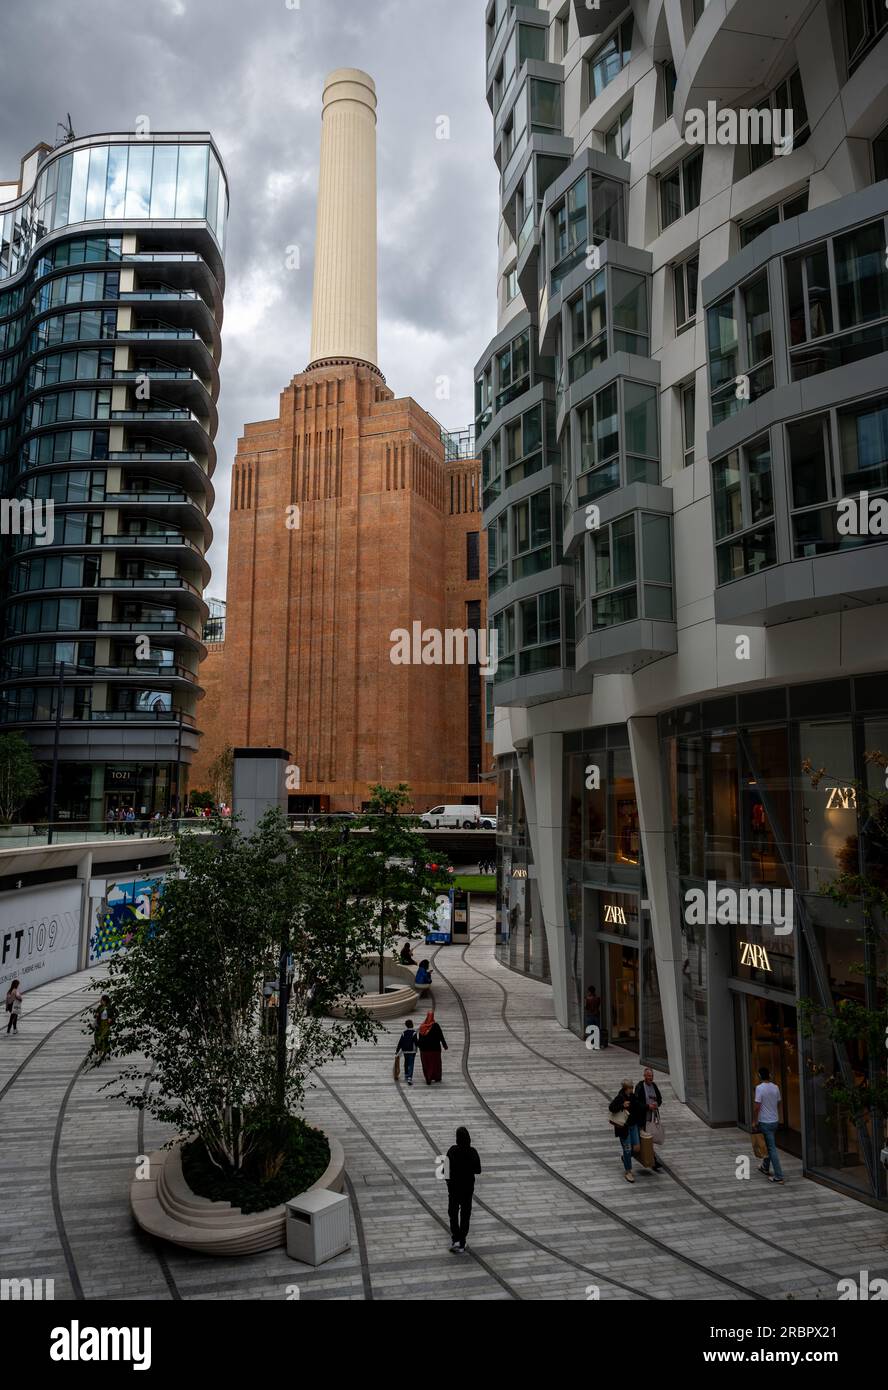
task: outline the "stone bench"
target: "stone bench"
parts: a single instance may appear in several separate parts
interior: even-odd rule
[[[357,1006],[379,1019],[405,1016],[412,1012],[421,994],[427,991],[430,986],[416,986],[414,979],[416,967],[405,966],[395,959],[384,958],[383,973],[390,979],[403,981],[403,988],[382,993],[374,992],[361,996],[354,1001]],[[378,956],[364,960],[362,968],[365,975],[378,970]],[[335,1004],[329,1011],[333,1017],[345,1017],[345,1009]]]
[[[184,1248],[212,1255],[248,1255],[285,1245],[286,1207],[282,1205],[260,1212],[246,1214],[226,1201],[215,1201],[198,1195],[191,1190],[184,1177],[181,1160],[181,1139],[170,1147],[150,1154],[150,1179],[132,1179],[130,1186],[130,1205],[137,1224],[149,1234]],[[344,1185],[345,1157],[341,1143],[333,1136],[327,1135],[331,1158],[323,1174],[308,1190],[342,1191]]]

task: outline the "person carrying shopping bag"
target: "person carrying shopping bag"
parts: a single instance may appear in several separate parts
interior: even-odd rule
[[[661,1092],[654,1081],[653,1070],[648,1067],[644,1069],[643,1078],[635,1088],[635,1095],[638,1106],[643,1111],[644,1119],[642,1127],[653,1140],[654,1147],[652,1171],[657,1172],[663,1171],[655,1147],[665,1142],[665,1133],[659,1113],[662,1102]]]
[[[637,1099],[633,1083],[628,1079],[624,1079],[621,1085],[621,1089],[609,1104],[610,1120],[622,1148],[622,1158],[625,1180],[633,1184],[635,1180],[632,1170],[632,1161],[633,1153],[638,1154],[640,1149],[640,1129],[643,1125],[645,1116]]]

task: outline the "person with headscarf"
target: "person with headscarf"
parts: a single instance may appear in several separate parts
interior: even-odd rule
[[[456,1253],[465,1254],[472,1207],[475,1179],[481,1172],[480,1158],[476,1150],[471,1144],[470,1134],[466,1127],[460,1126],[456,1131],[456,1142],[448,1151],[446,1177],[448,1192],[448,1211],[452,1240],[450,1249]]]
[[[447,1051],[447,1044],[440,1026],[435,1020],[434,1012],[429,1010],[417,1033],[417,1044],[419,1048],[423,1072],[427,1084],[431,1085],[433,1081],[440,1083],[442,1079],[442,1048]]]

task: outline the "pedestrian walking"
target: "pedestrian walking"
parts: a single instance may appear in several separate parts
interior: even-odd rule
[[[110,998],[106,993],[100,996],[100,1002],[93,1015],[94,1021],[93,1028],[95,1040],[94,1046],[98,1061],[103,1060],[107,1055],[110,1048],[110,1035],[113,1018],[113,1011]]]
[[[457,1254],[466,1254],[466,1243],[470,1222],[475,1182],[475,1177],[481,1173],[480,1157],[471,1143],[470,1133],[465,1126],[456,1129],[455,1143],[448,1151],[446,1177],[448,1192],[448,1215],[452,1239],[450,1249]]]
[[[405,1078],[408,1085],[413,1086],[413,1076],[417,1046],[417,1034],[412,1021],[408,1018],[405,1022],[404,1030],[399,1039],[396,1051],[396,1058],[403,1057]]]
[[[643,1108],[644,1117],[643,1126],[656,1139],[658,1131],[662,1136],[662,1128],[660,1124],[659,1112],[662,1101],[661,1093],[655,1082],[652,1068],[644,1068],[643,1078],[634,1089],[638,1108]],[[653,1172],[663,1171],[655,1146]]]
[[[753,1131],[757,1128],[763,1134],[767,1148],[767,1155],[759,1166],[759,1171],[769,1178],[772,1183],[783,1185],[785,1181],[780,1161],[775,1137],[779,1124],[779,1109],[782,1102],[780,1090],[770,1079],[769,1068],[763,1067],[758,1070],[760,1080],[755,1090],[754,1119]],[[773,1167],[773,1173],[769,1170]]]
[[[113,835],[116,835],[117,823],[117,817],[115,809],[110,807],[107,813],[106,820],[109,832]]]
[[[447,1044],[440,1026],[435,1020],[434,1011],[429,1011],[419,1029],[417,1040],[421,1057],[423,1073],[427,1084],[431,1086],[433,1082],[442,1083],[442,1048],[447,1051]]]
[[[23,997],[20,987],[20,979],[14,979],[11,983],[10,987],[6,994],[5,1005],[9,1018],[6,1031],[8,1036],[9,1032],[17,1033],[18,1020],[22,1010],[22,1001]]]
[[[122,803],[117,810],[117,821],[121,834],[125,834],[126,811]]]
[[[631,1080],[625,1078],[621,1084],[621,1089],[610,1103],[609,1108],[612,1117],[610,1121],[621,1144],[625,1180],[633,1184],[635,1180],[632,1170],[632,1156],[640,1150],[640,1130],[644,1117]]]

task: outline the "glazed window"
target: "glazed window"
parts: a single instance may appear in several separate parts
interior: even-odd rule
[[[628,159],[630,146],[632,111],[632,102],[623,110],[612,127],[605,132],[605,152],[623,160]]]
[[[554,589],[521,601],[519,605],[520,616],[521,645],[519,659],[521,676],[561,666],[561,654],[560,589]]]
[[[699,256],[695,256],[673,267],[673,284],[676,334],[691,326],[696,318],[699,262]]]
[[[712,466],[714,522],[715,526],[717,583],[722,584],[759,571],[777,563],[770,443],[768,435],[764,435],[751,443],[714,462]]]
[[[789,122],[791,116],[792,140],[787,146],[787,153],[804,145],[809,138],[810,128],[800,73],[796,68],[756,109],[770,114],[771,120],[779,118],[784,136],[788,142]],[[778,142],[761,142],[748,145],[750,172],[755,171],[770,162],[779,148]]]
[[[740,224],[740,243],[743,248],[771,227],[779,223],[807,212],[809,199],[809,190],[807,185],[800,193],[782,203],[777,204],[747,221]]]
[[[825,241],[785,259],[784,266],[789,331],[791,379],[800,380],[831,368],[855,362],[888,349],[888,272],[885,265],[885,231],[882,219]]]
[[[556,544],[553,550],[552,521],[552,502],[550,489],[546,489],[518,503],[512,509],[512,537],[513,543],[512,580],[515,581],[550,568],[560,560],[560,547]]]
[[[738,412],[741,407],[772,389],[774,380],[770,308],[766,272],[762,271],[709,308],[707,314],[711,419],[714,426]]]
[[[669,517],[654,513],[636,512],[602,527],[592,535],[590,542],[592,559],[589,576],[591,586],[591,631],[596,631],[642,617],[654,620],[672,620],[671,526]]]
[[[700,202],[703,156],[702,150],[697,150],[683,160],[670,171],[659,178],[661,231],[665,229],[675,221],[698,207]]]
[[[488,591],[491,596],[509,584],[509,536],[508,511],[504,510],[487,528],[488,550]]]
[[[858,496],[864,490],[872,497],[888,494],[888,398],[878,398],[865,404],[807,417],[786,425],[786,432],[792,518],[793,558],[805,558],[885,540],[880,534],[839,534],[837,501],[841,498]]]
[[[587,61],[588,89],[589,101],[593,101],[630,61],[633,36],[633,18],[630,14],[617,28],[606,41]]]
[[[843,4],[849,72],[853,72],[879,40],[888,26],[888,13],[879,0],[844,0]]]

